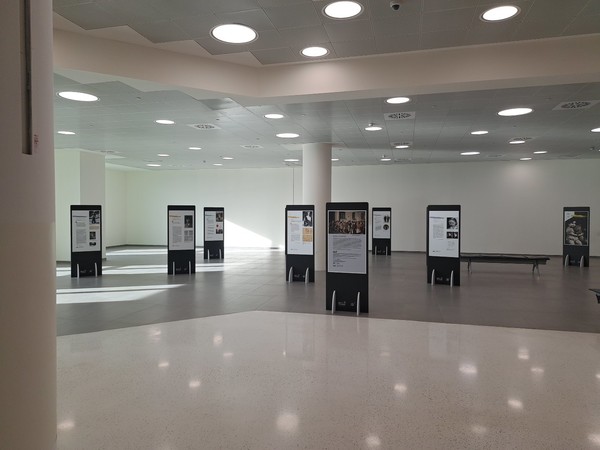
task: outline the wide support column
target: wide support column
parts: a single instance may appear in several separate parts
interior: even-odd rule
[[[303,144],[303,204],[314,204],[315,208],[315,270],[325,270],[325,236],[327,223],[325,215],[326,203],[331,201],[331,154],[332,144],[328,143]]]
[[[1,1],[0,14],[0,62],[2,73],[0,88],[0,127],[2,163],[0,171],[0,449],[56,449],[56,343],[54,225],[53,77],[52,56],[52,2],[44,0],[30,0],[30,13],[25,13],[25,0]],[[30,18],[30,40],[20,25],[28,22]],[[28,54],[27,48],[31,49],[31,58],[22,57]],[[25,88],[30,82],[31,94]]]

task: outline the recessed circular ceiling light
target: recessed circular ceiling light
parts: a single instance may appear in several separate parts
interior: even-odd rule
[[[310,47],[304,48],[301,52],[301,54],[307,57],[320,57],[328,54],[329,50],[323,47],[320,47],[316,46],[314,47]]]
[[[511,5],[506,5],[502,6],[496,7],[490,9],[486,11],[481,15],[481,20],[489,22],[494,22],[506,20],[511,18],[517,15],[521,11],[518,7]]]
[[[150,164],[146,164],[146,166],[151,167],[161,167],[161,164],[149,163]]]
[[[284,162],[299,162],[299,159],[284,159]]]
[[[220,163],[214,163],[213,166],[221,166],[224,164]]]
[[[280,133],[276,135],[277,137],[287,139],[295,138],[299,137],[299,134],[293,133]]]
[[[323,9],[323,14],[330,18],[335,19],[347,19],[355,17],[361,14],[363,10],[363,6],[359,3],[354,1],[337,1],[326,5]]]
[[[388,162],[391,161],[391,158],[384,156],[380,158],[380,161],[384,162]]]
[[[407,144],[396,144],[394,147],[394,148],[399,149],[405,149],[411,147]]]
[[[364,129],[367,131],[378,131],[382,130],[382,127],[374,125],[375,124],[371,123]]]
[[[58,134],[65,135],[74,135],[77,133],[70,131],[57,131]]]
[[[528,161],[533,159],[530,157],[524,157],[519,159],[522,161]]]
[[[514,116],[518,116],[528,114],[530,113],[534,110],[530,108],[513,108],[504,110],[498,112],[498,115],[503,116],[509,117]]]
[[[235,158],[231,157],[229,157],[225,156],[221,158],[224,160],[232,160]]]
[[[463,156],[469,156],[478,155],[481,153],[479,152],[474,151],[470,152],[465,152],[459,153]]]
[[[473,131],[469,134],[474,135],[483,135],[488,134],[488,131],[484,130],[480,130],[476,131]]]
[[[156,122],[154,123],[165,125],[170,125],[175,124],[175,122],[171,120],[165,119],[159,119],[154,121]]]
[[[90,94],[80,92],[70,91],[63,91],[58,93],[59,96],[63,98],[75,101],[86,102],[92,102],[100,100],[97,96]]]
[[[510,141],[509,140],[509,144],[522,144],[526,142],[525,140],[521,139],[514,139]]]
[[[170,157],[170,154],[162,153],[158,154],[157,155],[157,156],[162,157]]]
[[[189,150],[200,150],[203,148],[199,147],[188,147]]]
[[[247,26],[239,24],[225,24],[214,27],[211,31],[211,36],[216,39],[225,43],[240,44],[254,41],[258,36],[257,32],[251,28]]]
[[[410,98],[406,97],[395,97],[391,98],[388,98],[386,101],[387,103],[392,104],[401,104],[406,103],[410,101]]]
[[[268,119],[281,119],[285,116],[283,114],[275,113],[271,113],[269,114],[265,114],[264,117]]]
[[[545,154],[549,152],[546,151],[535,151],[534,154]]]
[[[600,132],[600,127],[596,128],[595,128],[590,131],[594,132]]]
[[[331,161],[334,162],[339,161],[339,158],[331,158]]]

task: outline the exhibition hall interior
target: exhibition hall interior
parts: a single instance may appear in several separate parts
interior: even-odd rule
[[[600,448],[600,0],[357,0],[353,1],[313,0],[53,0],[53,49],[54,243],[56,306],[56,447],[60,449],[229,449]]]

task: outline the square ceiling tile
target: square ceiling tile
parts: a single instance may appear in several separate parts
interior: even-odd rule
[[[128,21],[124,17],[111,13],[95,3],[87,3],[78,5],[54,8],[56,13],[86,30],[88,30],[126,25]]]
[[[265,12],[273,24],[276,28],[307,27],[319,25],[321,22],[321,18],[312,2],[310,3],[293,3],[288,5],[275,7],[268,7],[264,9]]]
[[[131,28],[150,41],[154,43],[160,43],[178,41],[191,39],[192,38],[172,21],[160,21],[162,22],[142,23],[134,23],[130,25]]]
[[[340,21],[325,23],[325,28],[329,37],[332,42],[344,42],[357,40],[358,41],[373,38],[373,33],[370,21],[364,20],[354,20],[352,21]]]

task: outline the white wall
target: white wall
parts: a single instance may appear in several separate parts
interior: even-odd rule
[[[167,204],[195,205],[197,213],[197,245],[203,245],[203,222],[202,215],[204,207],[225,207],[225,246],[246,247],[276,247],[284,244],[284,215],[285,205],[293,203],[294,183],[294,168],[276,169],[217,170],[157,172],[131,172],[127,174],[127,240],[128,244],[149,245],[166,245],[167,227]]]
[[[333,170],[332,201],[368,201],[371,207],[392,207],[392,250],[426,251],[426,207],[430,204],[460,204],[462,208],[462,251],[543,254],[562,255],[562,207],[567,206],[591,206],[591,255],[600,256],[600,160],[503,162],[435,164],[353,167],[341,167]]]
[[[80,153],[76,151],[67,151],[57,150],[55,153],[55,192],[56,200],[55,204],[56,224],[56,259],[59,261],[70,261],[71,256],[70,251],[70,205],[75,205],[80,204]]]
[[[393,251],[425,251],[426,207],[430,204],[460,204],[462,208],[462,250],[466,252],[484,252],[562,254],[562,207],[567,206],[591,206],[591,255],[600,257],[600,160],[501,162],[341,167],[333,168],[332,201],[368,201],[371,207],[393,207]],[[158,172],[127,172],[126,193],[123,195],[122,178],[107,176],[107,205],[123,202],[114,196],[126,195],[126,216],[127,244],[166,245],[166,209],[168,204],[191,204],[197,206],[199,246],[203,235],[201,215],[203,206],[225,206],[228,226],[226,233],[226,246],[284,246],[284,205],[302,203],[301,169],[277,169],[217,170]],[[124,226],[109,219],[106,227]],[[107,235],[119,234],[117,230],[106,230]]]
[[[106,202],[104,216],[104,241],[107,247],[127,244],[127,173],[119,170],[112,170],[106,169]]]

